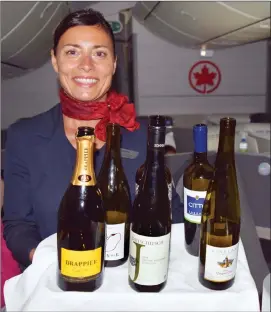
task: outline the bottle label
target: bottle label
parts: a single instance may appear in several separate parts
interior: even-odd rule
[[[246,152],[248,149],[248,144],[245,142],[240,142],[240,143],[239,147],[241,152]]]
[[[99,248],[92,250],[83,251],[79,251],[69,250],[61,247],[61,274],[67,277],[76,278],[85,278],[93,276],[101,272],[101,267],[102,249],[100,246]]]
[[[109,261],[112,260],[118,260],[124,258],[124,249],[125,223],[120,223],[122,224],[106,224],[106,245],[105,260]]]
[[[162,283],[167,279],[169,258],[170,236],[170,232],[166,235],[158,237],[148,237],[136,234],[132,230],[130,233],[130,253],[129,258],[128,269],[129,275],[132,281],[140,285],[144,285],[148,286],[154,285],[158,285]]]
[[[237,265],[238,253],[238,249],[239,243],[229,247],[216,247],[206,244],[206,253],[205,268],[204,279],[214,282],[225,282],[231,280],[235,276]]]
[[[184,218],[188,221],[192,223],[200,224],[201,222],[201,216],[204,202],[206,195],[207,191],[196,191],[190,190],[184,187]]]

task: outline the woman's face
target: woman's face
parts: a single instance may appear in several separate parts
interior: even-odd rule
[[[104,101],[111,84],[112,78],[115,72],[116,66],[116,60],[114,55],[113,44],[109,35],[99,26],[75,26],[67,30],[60,38],[57,48],[56,55],[51,50],[51,58],[54,69],[58,75],[61,86],[69,95],[76,99],[83,101]]]

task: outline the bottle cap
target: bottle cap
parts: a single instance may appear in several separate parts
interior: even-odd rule
[[[149,126],[156,127],[165,127],[166,123],[166,117],[162,115],[153,115],[149,116]]]
[[[206,125],[204,124],[195,124],[193,128],[194,147],[196,153],[203,153],[207,152],[207,135],[208,129]]]
[[[166,116],[166,127],[168,128],[172,128],[173,126],[173,121],[172,117],[168,116]]]
[[[94,128],[85,126],[80,126],[82,127],[78,127],[76,135],[78,137],[86,136],[90,136],[94,135]]]
[[[120,125],[116,123],[110,123],[112,122],[108,123],[106,129],[108,137],[110,134],[115,135],[119,135],[120,131]]]
[[[225,132],[228,135],[235,135],[236,121],[236,119],[231,117],[224,117],[220,119],[220,133],[221,131]]]

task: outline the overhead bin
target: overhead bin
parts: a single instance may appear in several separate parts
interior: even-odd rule
[[[39,67],[49,60],[50,56],[50,50],[52,46],[52,35],[55,28],[62,19],[70,10],[67,2],[53,1],[48,1],[44,2],[40,1],[5,1],[1,3],[1,61],[2,79],[10,78],[21,75],[29,71]]]
[[[270,14],[271,7],[269,1],[263,1],[245,2],[241,1],[233,2],[211,2],[179,1],[175,2],[163,1],[149,2],[145,1],[141,1],[136,3],[133,9],[133,16],[150,31],[164,39],[176,45],[189,48],[199,48],[203,47],[210,48],[222,48],[234,46],[266,39],[270,37]]]

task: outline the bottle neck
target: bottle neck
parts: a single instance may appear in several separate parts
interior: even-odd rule
[[[230,163],[234,162],[235,144],[235,128],[225,127],[224,128],[220,127],[219,143],[218,147],[217,158],[218,163],[221,160],[226,163]]]
[[[207,152],[198,152],[194,151],[194,162],[197,163],[204,163],[208,162],[207,156]]]
[[[158,185],[160,188],[162,183],[166,183],[165,165],[165,161],[164,157],[165,153],[165,128],[149,128],[148,133],[148,139],[147,156],[145,164],[145,171],[143,179],[143,188],[148,194],[152,194],[151,197],[155,196],[155,195],[158,190]]]
[[[119,169],[122,168],[121,156],[120,147],[120,131],[115,129],[116,130],[111,131],[107,131],[106,151],[105,152],[105,163],[112,162],[116,167],[117,165]]]
[[[194,150],[194,162],[197,163],[206,163],[207,161],[207,126],[206,126],[203,124],[199,124],[194,126],[193,130]]]
[[[72,179],[71,184],[79,186],[92,186],[96,185],[96,178],[93,164],[94,146],[94,136],[85,136],[77,138],[77,150],[76,163]]]
[[[165,153],[165,130],[158,128],[155,129],[153,128],[149,129],[148,130],[148,136],[147,151],[146,166],[148,167],[152,166],[153,167],[157,167],[161,166],[163,168],[165,165],[165,161],[164,157]]]
[[[159,205],[157,198],[165,200],[168,200],[168,187],[166,179],[165,156],[165,127],[150,127],[148,131],[148,137],[147,154],[142,181],[139,186],[138,194],[142,194],[144,196],[137,198],[142,198],[145,204],[143,204],[137,209],[142,209],[142,212],[147,220],[150,216],[151,218],[155,215],[152,213],[166,214],[168,211],[164,205]]]

